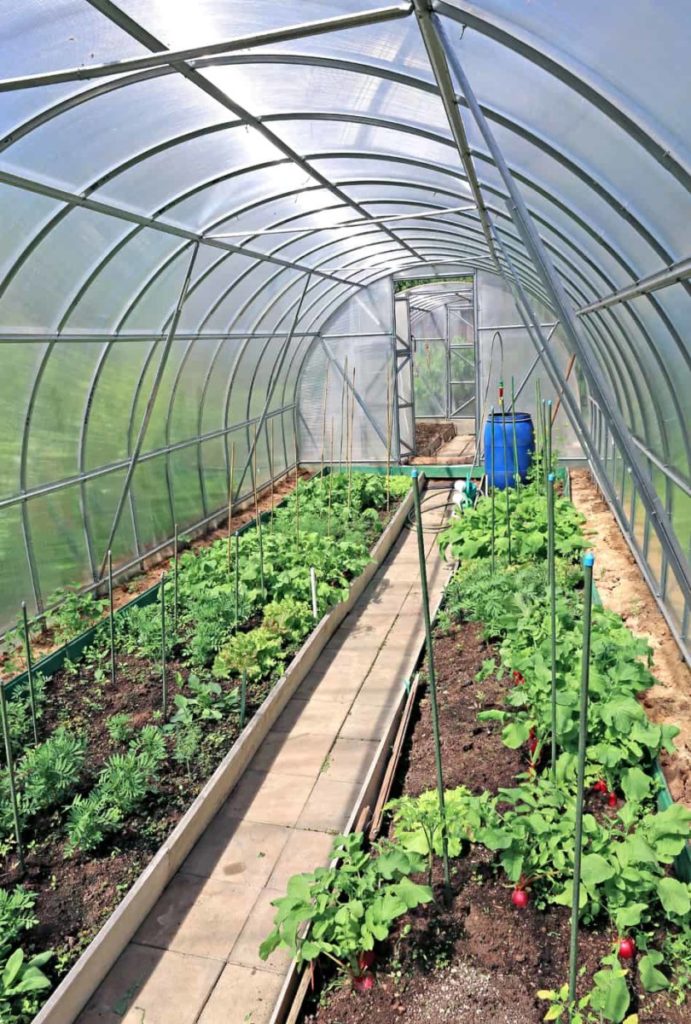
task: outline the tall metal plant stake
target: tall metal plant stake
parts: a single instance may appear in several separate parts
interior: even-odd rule
[[[508,565],[512,563],[511,528],[510,497],[510,490],[507,471],[508,461],[508,450],[506,424],[506,418],[504,402],[504,392],[503,381],[500,381],[499,392],[500,412],[502,424],[504,467],[504,484],[506,512],[507,538],[508,545],[507,552]]]
[[[228,568],[228,572],[230,575],[231,567],[231,539],[232,531],[231,527],[232,521],[233,494],[234,478],[235,448],[235,441],[233,440],[231,447],[230,464],[228,490],[228,538],[227,542],[228,548],[227,552]]]
[[[167,654],[166,649],[166,607],[165,586],[166,578],[164,572],[161,577],[160,585],[161,605],[161,670],[162,692],[162,714],[164,722],[167,718],[168,710],[168,692],[166,658]]]
[[[547,471],[548,473],[552,471],[552,417],[551,413],[552,409],[552,400],[546,400],[545,405],[545,413],[544,417],[545,427],[545,443],[546,449]]]
[[[111,685],[115,686],[116,670],[115,659],[114,614],[113,584],[112,561],[112,552],[108,548],[107,557],[108,583],[109,617],[109,633],[110,655],[110,669]]]
[[[491,497],[491,572],[493,576],[495,572],[495,489],[494,485],[495,477],[495,456],[494,433],[494,405],[490,410],[490,424],[491,428],[490,437],[490,449],[491,471],[490,477]]]
[[[253,479],[254,500],[255,510],[255,526],[258,540],[260,573],[260,581],[262,600],[266,598],[265,584],[262,521],[258,506],[257,473],[257,427],[255,422],[254,429],[253,462],[253,469],[252,473]]]
[[[427,653],[430,705],[434,743],[437,789],[442,830],[442,856],[445,891],[448,895],[450,884],[447,825],[446,820],[440,731],[437,698],[436,679],[429,602],[424,541],[418,477],[418,470],[412,470],[412,479],[422,595],[422,601]]]
[[[0,716],[5,749],[12,815],[17,845],[17,852],[20,869],[23,875],[25,871],[25,863],[17,796],[16,781],[14,767],[14,763],[8,717],[4,682],[0,679]]]
[[[511,405],[512,415],[513,437],[514,476],[514,486],[518,494],[520,488],[521,480],[519,469],[516,429],[515,396],[515,387],[514,378],[512,375],[511,380]]]
[[[38,745],[38,739],[37,718],[33,672],[33,664],[30,641],[30,636],[26,602],[22,600],[22,612],[26,662],[32,724],[35,745]]]
[[[547,483],[547,502],[548,548],[547,554],[548,570],[548,583],[550,603],[551,676],[551,771],[554,779],[556,769],[557,747],[557,738],[556,659],[556,577],[555,554],[555,536],[554,473],[549,472]]]
[[[577,782],[575,836],[574,869],[569,968],[569,1003],[575,1002],[578,967],[578,937],[583,821],[585,762],[587,734],[587,718],[589,687],[592,598],[592,584],[594,557],[593,553],[587,553],[583,559],[584,573],[583,642],[582,655],[577,766]]]

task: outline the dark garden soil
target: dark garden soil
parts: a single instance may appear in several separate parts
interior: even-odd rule
[[[66,852],[65,806],[29,823],[25,833],[32,838],[25,852],[26,873],[21,876],[15,852],[7,853],[0,848],[0,888],[20,883],[37,896],[35,913],[39,921],[22,942],[27,954],[52,949],[56,955],[46,968],[55,983],[61,979],[102,926],[193,801],[240,734],[239,711],[232,711],[224,720],[198,721],[204,733],[200,745],[189,764],[177,762],[173,757],[174,739],[167,737],[168,755],[157,777],[155,788],[139,811],[126,819],[118,836],[109,836],[99,849],[88,854]],[[115,742],[108,732],[108,721],[114,714],[129,714],[128,730],[136,734],[146,725],[163,725],[161,660],[118,654],[115,686],[111,685],[108,646],[100,644],[98,656],[87,651],[78,665],[67,664],[47,681],[44,706],[39,724],[39,741],[45,740],[61,725],[87,742],[85,768],[78,792],[88,794],[108,757],[128,751],[129,735]],[[174,698],[184,687],[192,670],[172,656],[167,665],[169,719],[175,710]],[[247,684],[246,722],[250,721],[275,684],[275,678]],[[382,525],[389,521],[400,502],[392,500],[390,512],[380,511]],[[227,692],[239,686],[236,678],[219,684]],[[259,616],[245,623],[243,629],[258,625]],[[227,535],[224,529],[209,539]],[[199,674],[208,681],[209,672]]]
[[[417,421],[415,425],[415,436],[416,452],[418,456],[432,456],[441,447],[444,442],[449,440],[455,436],[455,429],[452,424],[432,423]]]
[[[475,846],[467,856],[454,861],[450,897],[445,904],[439,865],[435,869],[436,903],[421,906],[400,920],[391,938],[377,954],[374,989],[356,994],[349,983],[339,985],[328,975],[306,1006],[302,1024],[391,1024],[405,1020],[409,1024],[540,1024],[549,1005],[535,997],[538,990],[559,988],[568,979],[569,909],[552,907],[545,911],[513,908],[510,885],[494,879],[490,866],[492,854]],[[435,639],[435,650],[445,788],[464,785],[476,793],[514,784],[514,777],[528,768],[526,754],[503,747],[500,723],[478,723],[478,711],[500,706],[507,681],[491,677],[480,683],[474,682],[483,660],[492,656],[492,647],[482,642],[479,625],[468,622]],[[423,695],[399,770],[398,793],[416,795],[435,786],[435,764],[428,701]],[[688,1021],[688,1006],[676,1007],[663,992],[651,996],[635,991],[629,1013],[638,1011],[640,1024],[683,1024]],[[579,982],[579,995],[589,989],[602,956],[609,954],[614,935],[581,929],[579,961],[586,969]]]
[[[113,588],[113,603],[116,610],[132,601],[137,596],[159,583],[163,572],[168,573],[172,567],[172,545],[150,557],[144,556],[142,562],[144,569]],[[234,513],[229,523],[227,517],[222,524],[190,542],[183,539],[180,544],[180,553],[189,550],[197,552],[228,536],[228,531],[234,532],[255,518],[255,505],[251,502],[245,504],[243,510]],[[273,488],[265,488],[258,494],[257,509],[260,513],[280,504],[295,488],[295,474],[291,472],[274,484]],[[54,635],[52,630],[36,624],[31,627],[33,663],[63,646],[65,640]],[[0,650],[0,675],[7,682],[26,669],[22,638],[18,647],[10,652]],[[310,470],[300,469],[299,480],[308,481],[313,475]],[[88,628],[90,622],[82,628]]]
[[[239,714],[233,713],[226,720],[207,722],[202,743],[189,768],[168,757],[154,791],[140,811],[127,819],[120,834],[105,843],[102,851],[66,856],[64,807],[32,824],[32,841],[26,853],[26,875],[20,879],[15,856],[0,860],[0,887],[17,882],[37,894],[36,913],[40,923],[31,931],[28,945],[31,950],[56,949],[56,967],[62,974],[91,940],[173,828],[239,735]],[[128,713],[132,730],[161,722],[161,664],[140,658],[118,657],[116,687],[111,687],[109,675],[96,680],[94,670],[81,665],[75,671],[59,671],[48,683],[45,708],[40,724],[39,740],[46,738],[61,724],[87,740],[86,771],[80,791],[87,793],[109,755],[127,750],[127,742],[113,742],[105,725],[112,714]],[[251,718],[269,692],[272,683],[264,682],[247,687],[247,721]],[[172,660],[168,667],[169,702],[173,708],[173,699],[190,670]],[[226,690],[236,685],[235,681],[222,684]]]

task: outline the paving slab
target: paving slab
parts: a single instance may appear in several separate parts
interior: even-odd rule
[[[406,674],[410,673],[424,636],[417,540],[414,531],[405,532],[298,688],[231,795],[200,838],[138,932],[79,1018],[77,1024],[268,1024],[291,957],[278,950],[264,963],[258,956],[259,945],[272,929],[275,909],[270,902],[284,894],[290,876],[329,863],[334,835],[344,830],[387,726]],[[438,556],[436,531],[429,529],[423,538],[432,600],[447,580],[449,569]],[[425,526],[438,526],[443,516],[436,510],[423,516]]]
[[[77,1024],[195,1024],[201,1010],[225,966],[223,961],[155,949],[132,942],[128,945],[95,994],[77,1019]]]
[[[290,831],[290,836],[269,879],[268,886],[273,889],[285,894],[288,881],[293,875],[313,870],[317,867],[328,865],[334,837],[332,833],[296,828]]]
[[[199,1024],[269,1024],[273,1008],[283,983],[283,976],[276,972],[247,967],[236,964],[228,964],[224,969],[199,1019]]]
[[[260,887],[266,884],[291,834],[291,830],[285,826],[243,820],[229,815],[226,810],[222,809],[199,840],[182,865],[181,872],[202,877],[222,879],[233,883]]]
[[[276,909],[271,905],[272,901],[285,895],[285,891],[264,888],[260,892],[230,953],[229,962],[253,968],[277,972],[282,976],[291,962],[291,957],[288,951],[279,949],[274,951],[265,962],[259,955],[259,947],[272,930]]]
[[[214,878],[204,878],[178,873],[172,880],[135,936],[135,941],[140,944],[208,958],[226,959],[262,889],[260,886],[238,885]]]

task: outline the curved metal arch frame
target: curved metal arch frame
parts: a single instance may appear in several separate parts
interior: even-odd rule
[[[334,285],[333,287],[332,285],[333,288],[338,287]]]

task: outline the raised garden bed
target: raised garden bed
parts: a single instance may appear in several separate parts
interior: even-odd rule
[[[673,730],[650,725],[636,696],[652,685],[645,644],[633,637],[617,617],[597,608],[594,614],[583,877],[576,1008],[567,1008],[574,807],[577,706],[570,697],[578,686],[582,597],[576,556],[582,545],[577,519],[565,498],[558,501],[560,681],[556,783],[550,782],[549,675],[545,653],[544,526],[535,487],[514,503],[516,528],[525,516],[521,568],[505,567],[505,545],[498,543],[498,570],[491,575],[483,505],[447,536],[456,554],[467,561],[448,588],[435,642],[451,869],[450,890],[445,894],[440,861],[442,828],[435,784],[434,745],[427,700],[423,698],[399,776],[399,802],[393,805],[387,842],[367,854],[345,854],[346,874],[316,875],[292,884],[281,912],[300,918],[318,890],[326,895],[297,954],[307,962],[327,944],[318,972],[319,984],[303,1017],[314,1024],[388,1024],[392,1021],[535,1024],[543,1019],[577,1023],[680,1024],[688,1019],[691,978],[691,886],[673,876],[673,860],[684,852],[691,814],[679,805],[656,809],[656,754],[673,740]],[[426,885],[430,845],[432,889],[425,895],[404,887]],[[342,972],[333,968],[333,957],[348,965]],[[291,944],[282,921],[277,934]]]
[[[455,435],[456,431],[454,425],[449,423],[440,423],[426,422],[417,420],[415,426],[415,433],[416,453],[417,457],[431,457],[439,450],[444,443],[451,440]]]
[[[36,964],[52,984],[70,968],[215,771],[213,797],[205,786],[204,813],[233,786],[261,739],[259,725],[269,705],[279,714],[278,692],[291,674],[296,687],[310,660],[293,656],[314,628],[309,567],[316,567],[318,613],[343,618],[352,581],[370,562],[369,551],[409,483],[344,473],[303,485],[272,519],[238,538],[237,577],[234,550],[223,541],[182,557],[178,579],[177,629],[166,635],[167,707],[164,714],[160,593],[152,604],[116,613],[116,680],[111,684],[109,628],[100,626],[76,663],[67,659],[51,680],[38,686],[39,748],[30,750],[31,725],[26,690],[17,688],[10,703],[26,867],[22,875],[14,842],[9,804],[3,801],[1,881],[7,928],[1,939],[5,961],[16,945],[29,955],[52,948],[55,952],[47,964]],[[40,987],[35,995],[8,997],[0,1007],[11,1024],[28,1020],[42,1000]],[[160,892],[174,857],[172,849],[151,890]],[[175,606],[173,581],[165,589],[169,624]],[[331,628],[328,617],[319,627],[326,643]],[[189,847],[196,837],[188,827],[182,840]],[[229,768],[230,749],[239,751],[233,771]],[[239,742],[242,720],[250,722]],[[28,975],[39,986],[41,975]]]

